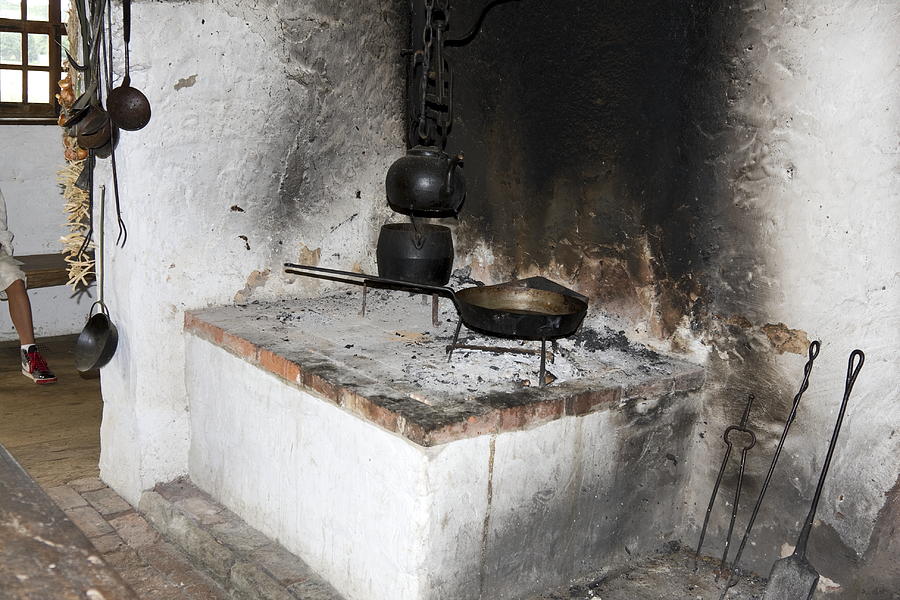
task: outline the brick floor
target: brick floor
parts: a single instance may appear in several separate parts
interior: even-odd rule
[[[105,517],[129,511],[131,507],[128,503],[109,488],[101,488],[103,489],[81,493],[82,497],[88,501],[99,513]]]
[[[341,596],[301,559],[248,525],[235,514],[216,502],[185,478],[156,486],[142,495],[139,507],[150,524],[158,530],[166,541],[169,548],[176,547],[183,551],[195,565],[203,567],[212,577],[235,597],[265,600],[341,600]],[[154,547],[139,552],[144,555]]]
[[[190,564],[186,556],[173,546],[163,541],[153,527],[123,499],[97,478],[87,478],[46,489],[48,494],[91,541],[109,565],[116,569],[142,600],[225,600],[230,598],[217,583]],[[208,519],[214,519],[208,506],[194,500],[187,505]]]

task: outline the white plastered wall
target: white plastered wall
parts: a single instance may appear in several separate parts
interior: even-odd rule
[[[394,37],[402,22],[390,1],[364,7],[337,2],[301,3],[210,0],[199,2],[136,2],[133,6],[131,61],[132,84],[147,95],[154,115],[143,130],[122,133],[117,156],[122,215],[129,234],[124,248],[106,244],[106,299],[120,334],[119,350],[103,372],[104,415],[101,430],[101,477],[129,501],[136,504],[142,491],[187,472],[189,417],[185,395],[183,313],[187,309],[245,301],[280,293],[304,294],[306,281],[281,276],[283,261],[341,254],[344,266],[366,261],[386,208],[383,198],[383,173],[402,149],[399,44]],[[115,73],[122,74],[120,15],[114,11]],[[118,232],[111,204],[106,216],[106,240],[113,242]],[[112,190],[108,159],[98,167],[97,181]]]
[[[62,191],[57,182],[57,172],[64,164],[61,129],[54,125],[2,125],[0,129],[0,144],[4,149],[4,156],[0,166],[0,185],[7,203],[9,229],[15,235],[14,248],[16,253],[21,255],[57,253],[62,249],[60,238],[67,233]],[[29,296],[33,309],[36,335],[40,337],[75,333],[82,328],[92,300],[93,289],[85,293],[76,293],[66,286],[32,289]],[[17,335],[10,319],[6,303],[0,301],[0,341],[17,339]]]
[[[762,110],[768,121],[760,133],[773,174],[747,190],[757,198],[752,207],[771,223],[769,239],[776,261],[772,268],[783,298],[769,307],[774,320],[809,332],[824,345],[806,402],[812,421],[811,432],[819,431],[824,441],[833,426],[844,386],[848,353],[859,346],[868,356],[855,389],[819,517],[838,531],[845,542],[860,555],[865,551],[885,493],[897,482],[900,446],[893,433],[900,419],[900,209],[900,7],[895,3],[861,2],[842,6],[808,3],[785,3],[782,21],[769,35],[773,44],[758,76],[769,87],[771,104]],[[817,468],[824,456],[823,442],[796,450],[813,454]]]
[[[822,342],[822,349],[773,481],[783,489],[769,492],[744,562],[764,573],[777,555],[776,545],[794,543],[812,496],[841,401],[849,354],[855,347],[865,351],[867,359],[854,390],[818,513],[818,525],[830,527],[858,559],[866,553],[881,509],[898,479],[900,440],[895,432],[900,421],[900,182],[900,6],[895,2],[866,1],[843,3],[784,0],[750,3],[742,9],[744,21],[732,44],[740,49],[729,94],[729,119],[715,135],[718,140],[729,139],[719,160],[728,178],[732,218],[759,224],[759,245],[739,251],[756,258],[744,274],[749,288],[760,291],[761,305],[750,307],[763,322],[784,324]],[[765,371],[752,374],[744,384],[752,391],[764,390],[772,380],[795,382],[781,400],[788,404],[800,381],[806,356],[769,350],[772,359]],[[719,373],[711,376],[724,381],[755,352],[748,346],[717,357]],[[706,472],[694,487],[695,524],[701,523],[715,473]],[[769,463],[781,427],[751,465],[761,479]],[[750,422],[773,418],[764,407],[777,405],[776,398],[762,397]],[[723,449],[717,433],[700,442],[703,451],[718,455]],[[850,575],[821,568],[821,574],[842,584]],[[720,405],[728,389],[707,396],[707,407]],[[712,290],[726,306],[733,289]],[[813,535],[821,541],[826,534],[823,527]]]

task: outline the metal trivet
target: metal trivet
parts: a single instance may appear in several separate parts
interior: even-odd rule
[[[558,344],[556,340],[550,340],[551,344],[551,353],[546,351],[547,338],[541,338],[541,349],[513,348],[498,346],[492,346],[472,345],[464,343],[459,343],[458,339],[463,323],[461,318],[457,324],[452,343],[446,346],[446,350],[449,363],[455,350],[460,349],[482,351],[500,354],[500,353],[521,354],[532,355],[539,354],[541,358],[540,362],[539,379],[539,386],[544,388],[547,384],[546,369],[546,363],[548,359],[551,364],[555,362],[555,355],[558,351]]]
[[[502,354],[500,353],[535,355],[540,355],[539,388],[548,385],[547,376],[546,364],[548,359],[552,365],[555,361],[555,355],[559,352],[558,341],[554,338],[549,340],[551,344],[551,351],[547,352],[546,345],[549,338],[541,338],[541,349],[514,348],[498,346],[473,345],[459,342],[459,337],[463,324],[461,317],[457,324],[452,343],[445,347],[448,357],[448,363],[452,358],[453,352],[458,349],[481,351]],[[438,298],[438,294],[432,292],[431,296],[432,304],[432,323],[436,327],[440,324]],[[367,311],[368,281],[364,280],[362,286],[361,308],[358,314],[365,318]],[[564,293],[579,298],[584,298],[577,293],[562,288]],[[552,289],[559,286],[552,282],[548,282]],[[536,289],[544,289],[545,283]],[[424,295],[422,301],[427,302]]]
[[[432,324],[436,327],[440,325],[439,312],[439,296],[435,293],[431,293],[432,307]],[[363,287],[361,308],[358,314],[364,318],[366,315],[366,309],[368,289],[368,281],[363,281],[362,287]],[[423,296],[423,301],[427,301],[425,296]]]

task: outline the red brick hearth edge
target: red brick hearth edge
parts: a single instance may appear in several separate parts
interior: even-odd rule
[[[184,322],[185,330],[216,345],[256,366],[277,376],[289,384],[319,397],[387,430],[401,435],[421,446],[433,446],[481,435],[523,430],[567,416],[582,416],[632,398],[658,397],[670,393],[690,392],[699,388],[704,382],[704,371],[699,369],[631,386],[610,385],[588,389],[570,390],[547,394],[547,399],[534,399],[512,406],[488,407],[484,413],[429,429],[410,421],[402,415],[382,406],[354,390],[306,371],[302,365],[199,318],[196,314],[186,312]],[[522,392],[539,393],[537,389]]]

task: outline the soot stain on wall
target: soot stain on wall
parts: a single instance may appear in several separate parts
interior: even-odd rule
[[[447,149],[465,152],[469,191],[456,234],[457,255],[465,260],[482,247],[492,251],[495,280],[540,273],[559,278],[591,297],[593,305],[627,319],[650,319],[652,334],[672,340],[677,327],[687,322],[693,336],[709,349],[707,386],[703,412],[705,447],[714,454],[722,449],[719,438],[725,426],[739,421],[749,392],[758,396],[751,418],[760,442],[748,465],[744,499],[753,505],[802,375],[802,368],[787,369],[777,356],[784,352],[806,355],[807,333],[770,320],[772,257],[768,257],[760,220],[748,211],[746,194],[764,166],[754,149],[760,127],[747,103],[766,95],[759,78],[752,77],[756,55],[764,45],[750,13],[737,4],[710,1],[594,4],[567,0],[550,4],[524,1],[501,5],[489,15],[479,36],[469,46],[454,50],[456,120]],[[764,572],[777,556],[786,525],[804,517],[818,470],[784,455],[778,472],[811,473],[807,482],[773,482],[744,564]],[[809,551],[847,557],[852,554],[837,535],[822,537]],[[454,4],[458,32],[472,23],[481,4],[467,0]],[[697,474],[698,482],[714,481],[716,464]],[[837,571],[851,587],[857,580],[847,565]],[[728,520],[714,518],[711,531],[722,534]],[[720,493],[731,498],[735,481],[727,478]],[[793,435],[806,438],[799,417]]]
[[[395,138],[404,104],[401,50],[408,36],[407,4],[401,0],[384,0],[366,5],[320,0],[307,5],[279,4],[288,57],[284,67],[287,84],[297,91],[290,124],[297,132],[293,145],[283,160],[275,226],[284,231],[283,238],[318,245],[341,225],[348,223],[363,209],[370,214],[386,210],[381,177],[370,176],[382,162],[388,165],[394,148],[399,149],[401,140]],[[353,239],[346,243],[334,243],[338,248],[355,245],[368,246],[368,240]],[[287,259],[297,260],[296,243],[285,249]],[[321,225],[323,220],[335,223],[330,229]]]
[[[574,467],[560,479],[560,486],[536,492],[529,502],[491,518],[499,530],[488,541],[484,558],[488,573],[516,573],[521,581],[532,581],[534,594],[598,571],[598,564],[607,572],[654,551],[668,549],[678,525],[678,514],[683,507],[670,499],[682,497],[680,490],[673,489],[684,484],[689,468],[684,462],[671,460],[687,454],[691,431],[697,419],[696,406],[680,394],[670,394],[645,402],[639,398],[630,399],[620,411],[613,412],[612,425],[618,433],[610,444],[601,448],[585,441],[592,438],[584,429],[574,443],[574,448],[560,447],[558,451],[571,454]],[[513,597],[510,593],[489,576],[479,597],[486,598]],[[510,481],[495,482],[494,496],[503,494]],[[575,523],[591,522],[589,528],[574,528]],[[556,573],[556,579],[547,578],[548,573]]]
[[[692,134],[691,111],[701,109],[700,87],[708,73],[698,58],[708,59],[713,2],[605,3],[601,6],[570,0],[550,4],[524,1],[499,6],[490,13],[479,36],[469,45],[452,51],[450,59],[456,73],[454,96],[456,117],[448,148],[465,151],[469,191],[457,232],[457,253],[462,256],[483,244],[493,252],[498,279],[541,272],[563,278],[613,312],[628,318],[651,315],[661,338],[671,333],[701,294],[702,278],[698,275],[716,242],[700,237],[717,233],[703,224],[717,188],[708,188],[701,199],[691,198],[696,183],[690,172],[700,154],[688,145],[708,142]],[[482,4],[464,0],[456,5],[452,22],[462,29],[472,23]]]
[[[751,76],[755,68],[753,49],[761,47],[760,34],[747,12],[730,3],[723,3],[709,13],[703,45],[698,46],[694,61],[699,85],[686,104],[687,119],[683,141],[688,153],[684,198],[691,240],[663,228],[669,267],[676,263],[677,272],[687,272],[704,284],[692,312],[695,329],[708,349],[706,398],[703,411],[709,451],[717,457],[725,449],[719,438],[725,426],[738,422],[748,394],[757,395],[750,421],[760,443],[749,456],[737,533],[741,535],[757,496],[802,377],[802,362],[789,369],[777,356],[785,351],[806,356],[807,334],[781,323],[769,323],[771,262],[761,233],[762,223],[746,208],[747,180],[752,180],[759,161],[752,151],[760,125],[746,106],[754,98],[768,96],[759,79]],[[810,502],[820,464],[807,464],[809,447],[817,434],[805,430],[812,408],[801,403],[797,420],[792,429],[741,564],[765,575],[786,537],[795,539]],[[810,557],[843,583],[853,585],[858,558],[837,535],[829,535],[822,526],[811,539]],[[710,524],[708,553],[721,553],[729,513],[721,505]],[[703,486],[710,489],[718,465],[711,464],[697,475]],[[718,493],[733,497],[736,478],[728,477]],[[701,520],[707,497],[694,513]]]

